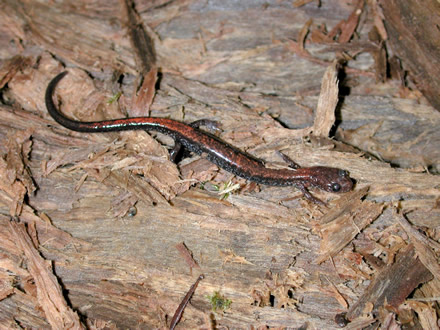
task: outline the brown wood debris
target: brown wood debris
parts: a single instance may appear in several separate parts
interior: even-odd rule
[[[360,15],[365,4],[365,0],[358,0],[355,7],[350,15],[347,20],[343,20],[339,23],[328,33],[328,37],[331,39],[337,38],[338,42],[345,43],[349,42],[352,37],[359,22]]]
[[[366,188],[350,193],[337,201],[338,205],[324,215],[318,222],[315,227],[322,236],[319,254],[320,255],[315,262],[320,263],[331,257],[335,256],[339,252],[347,245],[368,225],[372,222],[382,213],[383,205],[361,200],[366,194],[369,189]]]
[[[17,246],[26,255],[28,270],[34,281],[36,288],[37,297],[39,304],[43,310],[48,322],[52,328],[59,329],[82,329],[86,328],[81,323],[78,315],[67,304],[64,298],[61,287],[49,264],[39,254],[27,232],[24,224],[19,224],[12,220],[9,224],[9,229]]]
[[[194,258],[191,252],[183,242],[181,242],[175,246],[176,248],[179,252],[182,257],[190,268],[196,268],[200,269],[200,267]]]
[[[409,245],[396,256],[396,262],[382,270],[355,304],[351,306],[346,316],[348,320],[354,319],[365,313],[377,312],[378,308],[382,306],[392,311],[396,311],[412,291],[421,283],[431,280],[433,277],[427,268],[426,269],[415,254],[414,246]]]
[[[338,71],[336,62],[327,68],[323,78],[320,92],[313,126],[312,130],[314,135],[320,137],[328,137],[335,122],[335,112],[339,99],[338,78],[337,80]]]
[[[171,321],[170,328],[170,330],[174,330],[181,318],[184,310],[189,301],[194,293],[199,283],[204,277],[204,275],[200,275],[197,279],[195,283],[191,286],[184,298],[183,298],[176,311]]]
[[[398,215],[398,222],[403,228],[408,235],[410,241],[414,246],[416,253],[418,257],[422,263],[430,272],[438,280],[440,280],[440,265],[438,264],[437,257],[433,249],[438,253],[440,250],[440,245],[438,242],[430,240],[417,230],[411,226],[411,225],[402,215]]]
[[[9,209],[10,216],[16,216],[21,214],[25,197],[33,193],[36,189],[32,176],[28,167],[28,159],[31,149],[32,142],[30,141],[31,130],[18,132],[9,138],[7,146],[8,153],[6,154],[4,158],[0,158],[0,189],[6,193],[12,200]]]
[[[133,93],[133,97],[127,113],[132,117],[148,116],[150,107],[153,101],[155,93],[155,88],[157,77],[156,57],[154,49],[153,41],[143,25],[141,18],[135,9],[135,3],[131,0],[120,0],[120,5],[124,10],[124,18],[131,44],[135,54],[135,60],[141,74],[141,85],[137,93]]]
[[[69,2],[3,0],[0,6],[0,328],[79,328],[102,329],[169,328],[291,329],[370,328],[434,328],[439,325],[440,268],[439,263],[440,175],[440,112],[434,109],[438,82],[436,13],[438,5],[429,0],[422,9],[416,1],[306,1],[170,1],[96,0]],[[286,168],[281,152],[301,166],[326,166],[347,170],[355,182],[354,191],[336,195],[310,187],[311,194],[326,202],[326,206],[313,204],[295,187],[268,187],[237,178],[200,156],[188,154],[175,164],[168,155],[175,142],[168,135],[135,131],[89,134],[73,132],[57,124],[49,115],[44,101],[47,84],[56,74],[66,70],[70,73],[56,87],[54,100],[61,112],[70,118],[85,121],[141,116],[169,118],[187,123],[206,118],[217,123],[217,129],[200,128],[263,161],[267,167]],[[195,291],[193,270],[207,275]]]
[[[440,90],[440,82],[438,78],[440,75],[440,69],[438,64],[438,60],[440,56],[440,32],[438,28],[432,28],[440,26],[440,4],[434,0],[429,0],[421,2],[414,0],[410,0],[403,2],[392,0],[380,0],[379,2],[382,12],[384,24],[386,29],[390,48],[394,52],[402,59],[417,87],[422,91],[424,95],[435,108],[440,111],[440,99],[438,91]]]

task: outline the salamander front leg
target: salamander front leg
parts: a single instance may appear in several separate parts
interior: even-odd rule
[[[180,153],[182,147],[180,142],[175,141],[175,143],[172,149],[169,150],[169,156],[171,161],[175,163],[177,163],[177,161],[176,161]]]
[[[290,168],[297,169],[301,167],[300,165],[295,162],[288,156],[280,151],[278,151],[278,153],[288,165]]]
[[[193,122],[188,125],[192,127],[197,129],[202,126],[206,127],[210,130],[215,131],[219,131],[220,129],[220,125],[218,122],[206,119],[202,119]],[[175,164],[180,158],[180,155],[182,154],[182,158],[185,158],[185,150],[181,153],[182,150],[182,144],[177,141],[176,140],[174,146],[169,152],[171,162],[172,160]]]
[[[326,203],[319,199],[315,197],[308,191],[307,187],[303,184],[297,184],[299,185],[295,185],[303,194],[303,196],[313,203],[318,204],[324,206],[328,206],[327,203]]]
[[[200,119],[189,124],[189,126],[193,127],[194,128],[199,128],[202,126],[206,127],[207,128],[212,131],[220,131],[221,124],[220,126],[219,122],[207,119]]]

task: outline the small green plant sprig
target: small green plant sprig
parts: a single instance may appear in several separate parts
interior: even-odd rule
[[[213,295],[211,296],[207,296],[207,297],[211,304],[213,311],[221,310],[224,311],[228,309],[229,309],[230,305],[231,305],[232,301],[223,297],[218,291],[215,291]]]

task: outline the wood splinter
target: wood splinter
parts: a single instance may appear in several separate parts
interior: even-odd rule
[[[199,283],[203,278],[204,280],[204,276],[205,275],[201,274],[193,285],[192,285],[187,293],[179,305],[171,321],[170,328],[170,330],[174,330],[176,326],[180,320],[184,310],[195,291]]]

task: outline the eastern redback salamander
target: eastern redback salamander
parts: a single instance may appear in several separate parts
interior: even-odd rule
[[[274,186],[294,186],[303,192],[304,196],[314,203],[325,204],[320,200],[311,195],[307,188],[315,187],[328,192],[341,193],[350,191],[354,185],[347,171],[335,168],[321,166],[302,168],[286,156],[282,155],[292,169],[278,169],[266,168],[263,162],[225,143],[214,136],[198,129],[198,125],[189,125],[171,119],[150,117],[139,117],[90,122],[81,122],[67,118],[57,110],[53,100],[53,96],[57,83],[68,73],[66,71],[57,75],[48,85],[45,96],[46,107],[53,119],[61,125],[71,130],[92,133],[142,129],[148,131],[156,131],[168,135],[185,148],[199,155],[204,154],[208,160],[227,171],[237,176],[262,184]]]

